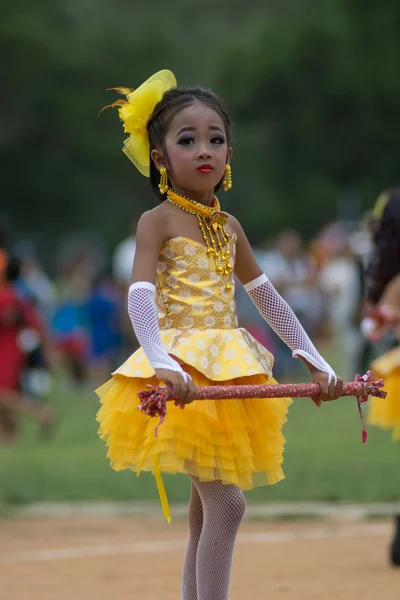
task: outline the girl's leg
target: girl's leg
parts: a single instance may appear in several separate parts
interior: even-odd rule
[[[228,600],[233,554],[237,532],[245,512],[245,501],[242,491],[234,485],[225,485],[220,481],[202,482],[191,476],[192,481],[198,492],[202,502],[203,510],[203,525],[197,551],[196,575],[197,579],[197,600]]]
[[[189,540],[184,563],[182,585],[182,600],[197,600],[196,565],[197,551],[203,525],[203,509],[201,499],[195,486],[192,481],[191,488],[191,492],[189,508]]]

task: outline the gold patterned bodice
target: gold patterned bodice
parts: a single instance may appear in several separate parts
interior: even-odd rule
[[[232,272],[229,276],[230,290],[226,289],[226,277],[216,271],[214,258],[207,253],[207,249],[205,245],[187,238],[180,236],[169,240],[162,246],[157,271],[157,302],[160,329],[229,329],[237,327],[234,278]],[[232,267],[235,261],[236,234],[229,241]]]
[[[246,329],[238,327],[236,312],[234,277],[233,272],[229,274],[230,291],[226,289],[226,277],[216,271],[214,258],[208,254],[206,246],[198,242],[180,236],[168,240],[161,249],[157,271],[157,292],[156,296],[161,340],[166,351],[181,363],[190,365],[210,379],[216,381],[225,381],[259,374],[272,375],[273,355],[253,338]],[[155,373],[141,347],[114,373],[126,377],[151,378]],[[232,267],[235,263],[236,245],[236,234],[229,241]]]

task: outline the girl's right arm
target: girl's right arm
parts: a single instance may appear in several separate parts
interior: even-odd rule
[[[165,240],[165,228],[160,218],[160,214],[155,211],[149,211],[143,215],[139,221],[136,236],[136,248],[132,276],[132,283],[129,289],[128,298],[128,312],[137,338],[155,372],[157,379],[172,387],[180,405],[191,402],[195,396],[196,389],[191,379],[176,360],[169,356],[162,343],[159,330],[157,312],[155,301],[155,289],[157,265],[162,244]]]

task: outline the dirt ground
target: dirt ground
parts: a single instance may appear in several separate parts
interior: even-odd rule
[[[73,517],[0,520],[0,600],[157,600],[179,600],[181,571],[186,541],[186,523],[178,518],[170,525],[153,519],[128,516],[114,517]],[[313,521],[273,523],[268,521],[246,522],[242,525],[236,547],[230,600],[358,600],[395,600],[400,594],[400,570],[392,570],[387,563],[387,547],[392,528],[390,521],[376,521],[361,523]]]

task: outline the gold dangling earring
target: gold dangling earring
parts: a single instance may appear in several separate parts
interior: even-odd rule
[[[223,185],[224,191],[228,191],[232,188],[232,184],[231,167],[228,163],[225,168],[225,174],[223,180]]]
[[[168,183],[168,175],[167,170],[165,166],[160,167],[160,182],[158,187],[159,187],[161,194],[165,195],[167,192],[169,188]]]

